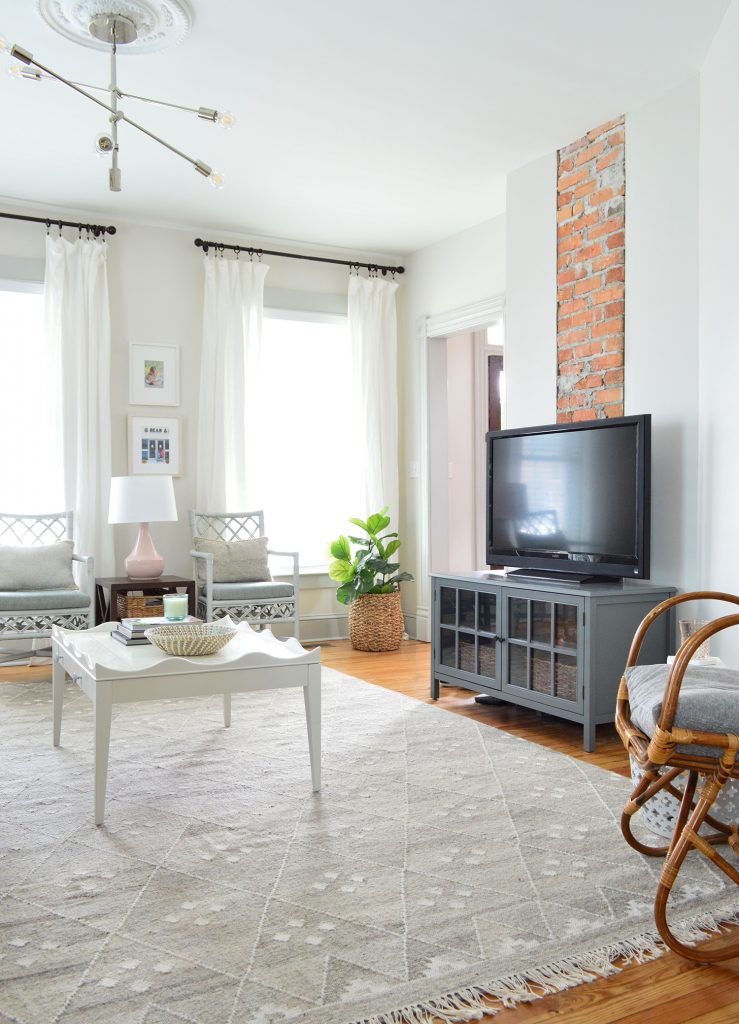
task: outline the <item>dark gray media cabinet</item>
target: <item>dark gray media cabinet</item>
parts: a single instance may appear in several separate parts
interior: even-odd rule
[[[465,574],[432,573],[432,645],[431,698],[438,699],[441,681],[582,724],[584,750],[595,750],[595,725],[613,722],[618,687],[633,636],[641,620],[654,606],[677,593],[675,588],[642,581],[625,581],[623,585],[610,583],[576,584],[514,578],[497,571]],[[674,648],[675,618],[673,608],[649,629],[639,663],[663,663]]]

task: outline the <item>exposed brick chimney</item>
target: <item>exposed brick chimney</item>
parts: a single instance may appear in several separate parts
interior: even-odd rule
[[[557,422],[567,422],[624,415],[624,379],[625,163],[624,116],[597,127],[558,152],[557,183]]]

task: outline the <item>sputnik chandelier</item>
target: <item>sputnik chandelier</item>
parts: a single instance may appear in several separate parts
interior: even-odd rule
[[[31,53],[17,44],[11,45],[0,35],[0,53],[7,53],[15,61],[7,68],[11,77],[38,82],[49,80],[63,84],[108,112],[109,129],[96,136],[95,149],[100,156],[110,156],[109,189],[115,192],[121,191],[118,129],[121,122],[129,125],[188,162],[217,189],[223,188],[224,177],[203,161],[190,156],[125,114],[118,104],[123,98],[195,113],[198,117],[228,130],[234,126],[235,118],[231,113],[207,107],[189,107],[123,91],[118,85],[117,54],[119,47],[131,47],[131,52],[152,52],[179,42],[189,29],[192,17],[182,0],[162,0],[155,4],[148,0],[111,0],[106,4],[85,0],[38,0],[39,13],[52,28],[78,43],[98,49],[110,50],[110,81],[107,87],[92,85],[68,79],[35,59]],[[108,94],[107,101],[95,96],[94,92]]]

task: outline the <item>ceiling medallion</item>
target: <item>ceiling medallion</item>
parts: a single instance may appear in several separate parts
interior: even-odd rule
[[[188,5],[182,0],[96,0],[37,0],[37,9],[44,21],[55,31],[66,38],[81,45],[98,50],[109,51],[109,42],[91,33],[91,24],[107,16],[117,16],[132,23],[136,35],[121,52],[139,54],[156,52],[178,45],[185,38],[192,24],[192,15]]]

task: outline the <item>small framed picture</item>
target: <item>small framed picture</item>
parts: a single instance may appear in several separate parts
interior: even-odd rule
[[[129,447],[129,470],[130,474],[179,476],[181,471],[180,419],[176,417],[152,417],[130,415],[128,419]]]
[[[172,345],[151,345],[134,343],[130,345],[129,400],[131,405],[179,405],[179,347]]]

